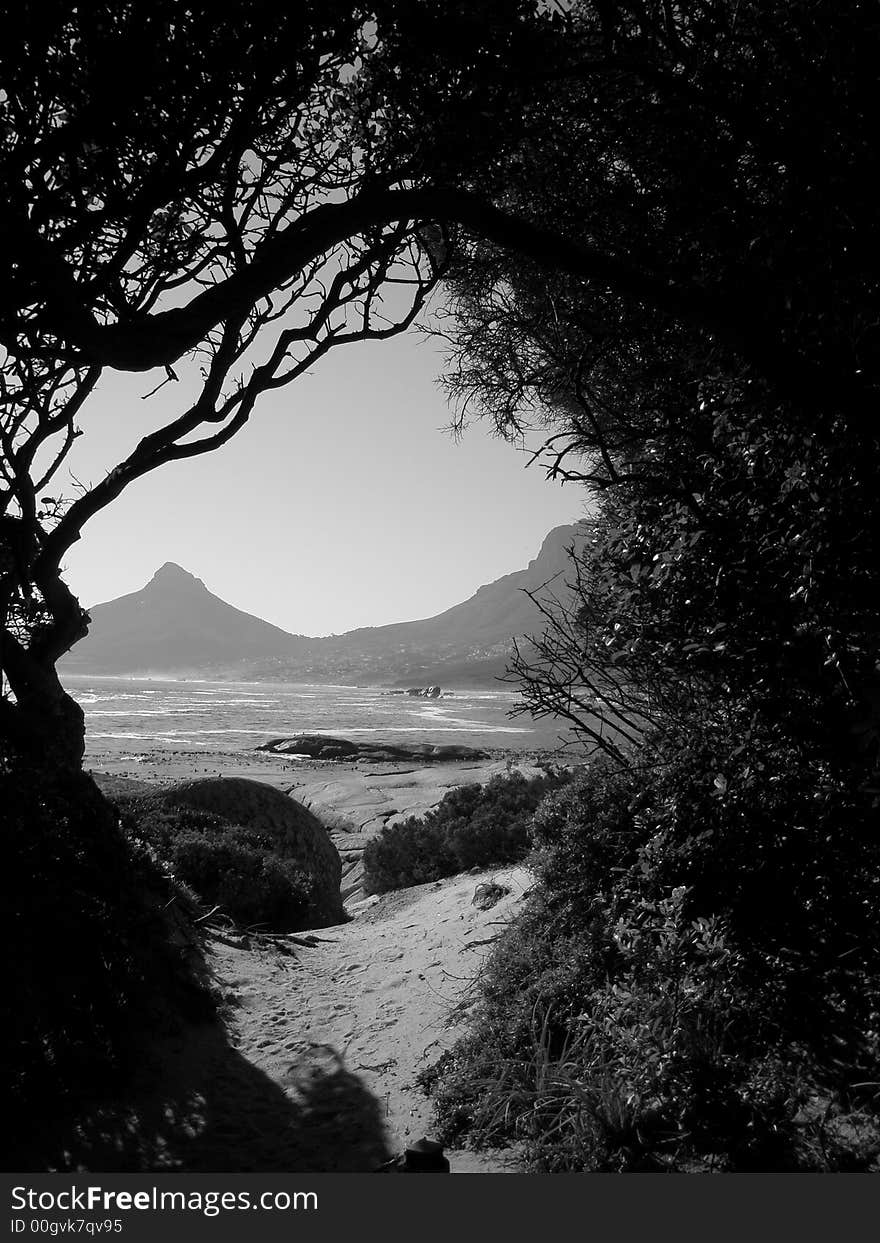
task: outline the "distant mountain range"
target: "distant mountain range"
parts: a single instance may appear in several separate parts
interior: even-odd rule
[[[90,608],[92,620],[89,635],[60,662],[61,673],[142,674],[317,682],[341,682],[412,686],[433,684],[448,687],[493,684],[507,666],[513,638],[541,631],[541,616],[526,591],[563,596],[568,572],[567,549],[583,540],[588,525],[580,523],[551,530],[535,559],[527,567],[479,588],[471,598],[432,618],[356,630],[324,638],[294,635],[228,604],[207,590],[203,582],[174,563],[165,563],[142,590]]]

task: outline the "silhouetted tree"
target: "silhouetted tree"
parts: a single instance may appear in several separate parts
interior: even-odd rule
[[[734,695],[867,775],[876,763],[880,670],[877,468],[877,254],[872,242],[877,154],[870,137],[880,20],[861,3],[574,4],[567,13],[569,63],[559,66],[551,95],[528,115],[528,137],[506,163],[506,208],[609,255],[635,275],[630,284],[549,273],[527,256],[512,257],[483,238],[466,245],[447,280],[453,307],[441,326],[454,351],[449,386],[464,414],[477,406],[510,435],[531,421],[548,429],[540,455],[552,476],[585,483],[596,494],[601,519],[597,542],[571,571],[579,580],[580,612],[553,611],[546,635],[516,661],[530,707],[573,716],[590,733],[595,712],[619,732],[602,738],[614,750],[622,732],[636,741],[659,722],[680,723],[698,698],[717,705]]]
[[[492,392],[502,424],[516,418],[521,397],[575,401],[585,444],[646,443],[654,407],[651,383],[683,387],[684,406],[664,401],[663,428],[691,427],[694,380],[741,368],[741,381],[775,393],[781,418],[833,438],[836,419],[871,441],[874,255],[864,241],[872,217],[875,152],[870,135],[877,25],[858,3],[564,3],[536,6],[521,0],[379,0],[368,7],[346,0],[296,5],[290,13],[255,1],[228,7],[133,0],[122,4],[25,4],[0,51],[0,161],[5,189],[1,213],[0,609],[2,613],[3,732],[76,765],[82,753],[82,718],[57,681],[54,661],[86,632],[87,616],[60,579],[60,562],[89,519],[150,470],[216,449],[246,423],[262,393],[290,382],[339,343],[391,335],[407,327],[459,251],[471,258],[456,277],[459,306],[468,306],[466,357],[481,357],[474,383]],[[157,372],[156,383],[180,377],[188,394],[177,417],[149,434],[100,481],[68,496],[60,480],[87,403],[104,369]],[[692,509],[698,495],[686,479],[678,491]]]
[[[347,0],[281,6],[248,1],[224,9],[172,0],[115,4],[26,4],[4,33],[0,87],[0,162],[5,188],[0,214],[0,608],[2,614],[0,726],[6,739],[76,767],[83,752],[83,715],[59,685],[54,662],[87,631],[88,617],[61,579],[60,562],[87,522],[139,478],[160,466],[204,454],[226,443],[249,419],[261,394],[290,383],[340,343],[389,337],[409,326],[447,265],[452,242],[445,221],[491,211],[491,202],[467,194],[467,173],[488,149],[482,140],[467,148],[456,138],[460,195],[452,183],[447,135],[470,109],[493,113],[533,26],[547,26],[522,3],[363,5]],[[71,490],[62,470],[104,369],[159,372],[154,385],[179,379],[185,396],[176,417],[146,435],[101,481]],[[421,54],[419,20],[434,27],[430,55]],[[421,92],[432,111],[430,127],[421,117]],[[498,141],[497,125],[486,127],[486,143]],[[483,85],[487,62],[500,69]]]

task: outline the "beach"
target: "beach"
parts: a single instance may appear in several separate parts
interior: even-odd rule
[[[343,861],[342,891],[349,922],[321,930],[312,944],[208,932],[205,957],[224,1008],[221,1027],[194,1028],[152,1050],[153,1069],[121,1111],[107,1110],[80,1128],[68,1148],[86,1168],[346,1171],[376,1170],[416,1139],[432,1135],[431,1103],[415,1080],[457,1039],[474,999],[473,980],[504,923],[519,909],[532,880],[525,868],[499,868],[373,897],[363,894],[360,860],[365,843],[385,826],[434,807],[448,790],[516,770],[528,775],[539,771],[529,757],[501,751],[456,763],[393,763],[322,761],[251,750],[143,751],[136,761],[118,749],[91,752],[88,764],[98,784],[110,795],[132,794],[202,776],[244,777],[271,785],[309,807],[326,827]],[[454,1173],[507,1172],[517,1165],[512,1154],[453,1151],[449,1155]],[[489,911],[473,904],[474,890],[485,880],[500,884],[505,893]],[[155,1123],[160,1113],[183,1120],[181,1127]],[[158,1112],[157,1080],[166,1099]]]
[[[224,1170],[374,1170],[399,1154],[407,1144],[432,1133],[431,1103],[415,1080],[457,1039],[474,998],[473,980],[503,925],[519,909],[532,881],[523,867],[463,875],[379,896],[366,896],[362,883],[363,846],[385,826],[429,811],[452,789],[514,772],[535,776],[553,750],[554,733],[530,721],[510,720],[511,692],[475,691],[429,699],[367,688],[82,677],[71,685],[87,715],[87,769],[109,797],[137,794],[196,778],[245,778],[270,785],[309,808],[326,829],[342,860],[341,890],[348,922],[320,930],[314,938],[272,940],[216,928],[207,932],[203,953],[222,1006],[220,1024],[195,1026],[150,1048],[141,1082],[126,1101],[81,1122],[57,1168],[74,1159],[86,1168]],[[324,759],[258,749],[302,732],[324,740],[345,739],[363,748],[412,747],[413,757]],[[507,1171],[516,1163],[510,1154],[450,1152],[453,1172]],[[485,880],[500,884],[503,896],[489,910],[473,905],[474,891]],[[459,747],[464,759],[424,758],[419,749]]]

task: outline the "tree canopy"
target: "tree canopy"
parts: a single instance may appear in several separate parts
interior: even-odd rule
[[[561,72],[527,146],[511,155],[507,209],[533,213],[546,230],[574,236],[677,292],[678,310],[643,291],[547,270],[478,238],[459,255],[447,281],[452,306],[443,326],[454,357],[447,384],[465,416],[477,408],[510,433],[532,421],[548,428],[542,456],[551,475],[585,483],[600,497],[601,537],[573,573],[578,576],[582,614],[555,616],[534,657],[524,652],[518,664],[532,708],[572,714],[588,729],[592,709],[633,740],[664,711],[676,720],[688,716],[699,687],[715,703],[734,694],[869,767],[876,762],[880,660],[874,602],[877,594],[877,268],[871,240],[876,153],[870,142],[874,59],[880,26],[861,4],[574,6],[570,37],[581,58]]]
[[[0,703],[4,728],[21,739],[69,736],[74,758],[82,743],[75,707],[60,692],[53,664],[86,630],[88,617],[61,580],[60,562],[89,519],[149,470],[217,449],[245,425],[262,393],[289,384],[338,344],[391,336],[410,325],[446,267],[452,249],[447,196],[461,192],[461,216],[493,205],[467,193],[467,176],[486,149],[448,142],[465,109],[493,108],[535,22],[527,5],[304,4],[279,14],[275,5],[241,2],[219,16],[214,6],[161,3],[27,5],[4,41],[0,69],[0,166],[8,190],[2,206],[0,312],[0,607],[3,613],[2,666],[10,693]],[[160,372],[167,383],[186,375],[179,414],[144,437],[102,480],[78,488],[65,481],[65,461],[83,426],[81,417],[104,369]],[[436,29],[427,53],[416,35],[422,22]],[[483,85],[486,62],[504,66]]]
[[[90,518],[146,472],[224,445],[251,417],[261,393],[286,385],[340,343],[389,336],[411,325],[440,279],[455,301],[458,394],[477,396],[502,427],[513,427],[534,406],[554,410],[558,472],[583,448],[594,464],[576,475],[601,488],[638,483],[642,495],[673,495],[697,523],[706,513],[700,464],[721,407],[770,401],[779,435],[819,436],[831,453],[841,432],[873,445],[876,261],[869,242],[877,155],[870,137],[877,24],[862,4],[657,3],[532,5],[521,0],[304,4],[280,15],[266,4],[242,2],[219,17],[211,6],[132,0],[120,5],[27,4],[0,52],[0,166],[4,175],[0,300],[0,603],[3,613],[4,728],[40,735],[55,712],[67,732],[76,709],[60,697],[53,662],[85,632],[87,617],[60,578],[62,558]],[[185,377],[179,414],[144,437],[104,478],[84,488],[65,484],[65,462],[103,369],[157,371],[156,384]]]
[[[66,868],[103,896],[85,840],[96,827],[106,859],[121,858],[115,819],[80,772],[84,721],[55,674],[56,659],[86,632],[89,618],[62,581],[62,558],[90,519],[147,472],[222,446],[251,418],[263,393],[288,385],[337,346],[405,331],[442,284],[434,326],[451,348],[448,387],[462,424],[477,412],[508,436],[537,425],[547,473],[588,488],[597,506],[593,536],[572,563],[574,605],[546,608],[547,629],[515,661],[525,708],[566,718],[602,753],[536,814],[536,897],[490,969],[476,1034],[451,1063],[450,1117],[543,1142],[552,1168],[661,1169],[877,1168],[879,727],[880,723],[878,339],[876,79],[880,14],[861,0],[311,0],[285,8],[250,0],[222,8],[173,0],[84,3],[25,3],[0,48],[0,661],[0,776],[11,752],[38,751],[47,794],[22,762],[12,787],[21,875],[46,859],[71,928],[96,947],[82,1007],[29,1000],[49,1063],[91,1015],[105,963],[106,911],[84,914]],[[179,409],[94,484],[65,483],[68,457],[104,370],[143,372],[181,397]],[[834,1107],[846,1120],[834,1137],[825,1124]],[[18,925],[38,941],[25,900]]]

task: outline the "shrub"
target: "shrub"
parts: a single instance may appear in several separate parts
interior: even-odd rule
[[[367,892],[380,893],[453,875],[473,867],[487,867],[522,860],[529,851],[532,815],[544,796],[567,779],[564,775],[549,774],[528,779],[517,773],[507,776],[497,775],[483,786],[472,784],[448,792],[438,806],[421,818],[411,817],[396,825],[385,827],[366,847],[364,853],[364,881]]]
[[[61,1111],[69,1101],[107,1091],[126,1069],[138,1030],[174,1024],[181,1013],[197,1017],[209,1013],[212,1003],[184,949],[174,943],[162,908],[174,892],[148,851],[131,845],[120,832],[118,816],[89,778],[80,773],[47,772],[20,761],[14,765],[0,760],[0,804],[3,808],[4,860],[2,887],[2,924],[9,947],[7,989],[14,1000],[2,1028],[4,1081],[12,1116]]]
[[[124,802],[124,821],[131,836],[149,843],[179,881],[191,887],[203,902],[211,906],[219,905],[235,922],[247,926],[261,923],[277,931],[291,931],[304,926],[312,900],[313,879],[280,853],[277,840],[269,834],[235,824],[215,814],[187,808],[157,807],[148,800],[135,799]]]
[[[503,937],[483,974],[475,1026],[433,1076],[439,1117],[446,1139],[466,1132],[475,1143],[523,1139],[535,1169],[872,1169],[880,1147],[874,1092],[880,989],[876,903],[880,871],[868,800],[849,796],[829,767],[770,735],[735,738],[706,726],[696,738],[680,739],[661,767],[620,772],[600,760],[546,800],[534,816],[536,897]]]
[[[237,922],[244,925],[265,924],[278,931],[289,931],[302,926],[310,904],[312,893],[311,878],[296,867],[293,862],[267,853],[252,841],[250,835],[239,829],[232,829],[211,835],[192,830],[182,832],[175,840],[170,852],[170,860],[177,876],[194,889],[205,902],[222,907]]]

